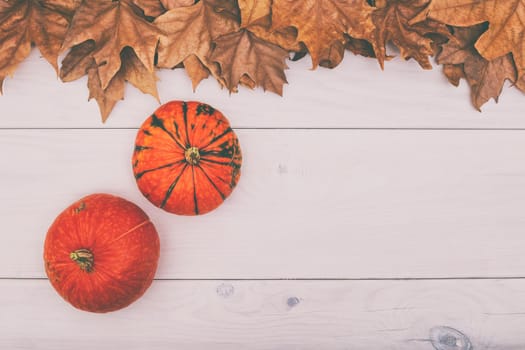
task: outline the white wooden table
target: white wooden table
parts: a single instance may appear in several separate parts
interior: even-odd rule
[[[525,349],[525,97],[507,85],[498,105],[490,101],[479,114],[470,104],[465,81],[458,89],[448,85],[439,68],[424,72],[413,62],[391,61],[383,73],[374,60],[348,55],[337,69],[311,71],[309,59],[291,63],[284,97],[244,89],[231,97],[212,80],[204,81],[195,94],[183,71],[160,71],[159,90],[163,103],[173,99],[198,100],[209,103],[227,115],[238,133],[244,156],[241,180],[231,197],[218,210],[201,217],[178,217],[154,208],[138,191],[129,165],[137,126],[158,106],[155,100],[130,87],[106,124],[100,122],[96,102],[87,102],[86,80],[61,84],[50,66],[35,52],[4,85],[5,96],[0,98],[0,223],[0,349],[399,349],[406,350]],[[78,311],[62,300],[47,281],[43,267],[43,241],[48,227],[59,212],[76,199],[93,192],[108,192],[127,198],[142,207],[153,220],[161,236],[161,258],[156,280],[141,300],[122,310],[105,315]]]

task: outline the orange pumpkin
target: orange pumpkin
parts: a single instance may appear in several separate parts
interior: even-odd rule
[[[156,270],[159,257],[159,238],[155,228],[145,213],[133,203],[118,197],[106,194],[94,194],[81,199],[70,206],[59,215],[48,230],[44,246],[45,270],[52,285],[61,296],[77,308],[93,312],[107,312],[117,310],[129,305],[143,294],[152,282]]]
[[[242,157],[238,140],[228,121],[219,111],[204,103],[194,102],[172,101],[161,106],[144,122],[137,134],[132,161],[134,174],[139,188],[146,198],[155,205],[169,212],[182,215],[196,215],[206,213],[216,208],[229,196],[239,180]]]

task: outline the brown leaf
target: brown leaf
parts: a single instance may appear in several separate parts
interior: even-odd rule
[[[73,16],[75,11],[80,5],[82,0],[46,0],[44,1],[40,1],[40,3],[47,8],[51,10],[62,14],[70,20]]]
[[[443,72],[449,82],[456,87],[459,86],[459,83],[462,78],[466,78],[465,73],[463,68],[463,64],[444,64],[443,67]]]
[[[162,68],[172,68],[187,60],[191,56],[195,56],[204,67],[214,73],[212,65],[208,59],[212,41],[221,35],[237,31],[239,27],[238,20],[238,10],[234,1],[214,0],[202,0],[193,6],[176,8],[167,12],[156,19],[154,23],[162,32],[158,49],[158,66]],[[203,70],[194,59],[190,58],[187,62],[186,69],[192,80],[194,88],[205,74]]]
[[[429,56],[434,56],[435,50],[431,34],[435,34],[447,38],[450,34],[445,24],[439,22],[431,19],[426,19],[420,22],[410,25],[409,22],[428,5],[428,0],[383,0],[376,2],[377,9],[373,12],[372,17],[374,23],[376,27],[375,46],[377,50],[376,54],[382,68],[383,68],[385,59],[387,59],[386,46],[387,42],[391,41],[399,48],[401,57],[406,60],[413,58],[425,69],[431,69],[432,66],[429,60]]]
[[[274,0],[272,8],[272,30],[279,30],[291,26],[296,28],[298,33],[297,40],[305,44],[312,58],[313,69],[323,61],[328,62],[333,60],[333,57],[342,57],[344,53],[343,48],[346,41],[344,34],[347,34],[355,38],[373,41],[374,33],[374,25],[371,18],[372,9],[365,0]],[[340,50],[336,55],[332,50]]]
[[[190,6],[194,4],[194,0],[160,0],[163,6],[166,10],[169,10],[180,7],[185,7]]]
[[[124,1],[98,0],[85,0],[76,12],[69,30],[63,44],[64,51],[88,40],[93,40],[96,46],[92,54],[98,67],[98,73],[102,89],[106,89],[112,79],[117,73],[121,66],[120,54],[125,47],[131,47],[148,72],[154,72],[154,57],[160,33],[156,27],[139,15],[136,7]]]
[[[199,83],[204,79],[208,78],[210,73],[209,71],[195,55],[190,55],[183,61],[185,70],[192,81],[192,86],[194,92]]]
[[[152,95],[160,103],[157,88],[157,83],[158,79],[154,71],[152,72],[147,69],[131,48],[127,47],[121,53],[122,66],[119,72],[125,80],[129,82],[143,93]]]
[[[88,70],[88,83],[89,95],[88,100],[94,98],[97,102],[101,114],[102,122],[105,122],[116,104],[119,100],[123,100],[124,96],[125,83],[124,80],[120,74],[116,74],[110,81],[107,87],[103,90],[98,71],[98,67],[94,66]]]
[[[518,77],[525,75],[525,0],[486,0],[482,1],[462,0],[433,0],[427,10],[421,14],[420,18],[426,15],[447,24],[460,27],[469,26],[488,21],[489,25],[488,30],[476,41],[475,48],[484,58],[491,61],[512,52],[517,69]]]
[[[106,88],[102,88],[102,84],[99,75],[99,67],[93,64],[88,70],[88,79],[89,99],[94,98],[98,103],[103,123],[106,121],[117,102],[124,98],[125,82],[127,81],[143,92],[154,96],[159,101],[156,84],[157,80],[155,73],[149,71],[131,48],[127,47],[121,52],[122,66],[112,79]]]
[[[220,65],[220,75],[223,79],[227,88],[231,91],[235,91],[239,83],[252,88],[256,86],[261,86],[264,90],[268,90],[276,93],[282,96],[283,84],[287,83],[284,71],[287,67],[285,61],[288,56],[288,52],[281,48],[258,38],[250,32],[243,29],[238,32],[229,34],[216,39],[216,46],[210,55],[210,60],[216,62]]]
[[[238,0],[240,10],[241,18],[241,27],[246,28],[252,25],[261,25],[269,28],[270,24],[271,4],[271,0]]]
[[[361,39],[356,39],[348,36],[346,41],[345,48],[350,51],[357,55],[360,55],[366,57],[376,57],[373,46],[368,41]],[[385,59],[388,60],[390,56],[386,56]]]
[[[91,39],[75,46],[71,49],[63,60],[60,69],[59,76],[63,82],[70,82],[78,79],[87,74],[89,69],[95,64],[94,58],[91,54],[95,48],[95,43]]]
[[[58,71],[57,59],[61,44],[67,30],[69,23],[68,18],[64,14],[47,7],[45,0],[41,3],[35,0],[14,0],[10,1],[0,0],[0,46],[3,50],[0,50],[0,93],[2,90],[2,83],[6,76],[11,76],[17,68],[18,64],[24,60],[30,53],[32,43],[36,45],[44,58]]]
[[[166,8],[164,7],[162,2],[159,0],[131,0],[132,3],[143,11],[144,15],[148,17],[152,17],[154,18],[159,16],[165,12],[166,12]]]
[[[303,50],[303,47],[297,39],[297,29],[293,27],[288,27],[277,29],[271,28],[271,0],[239,0],[239,5],[241,17],[241,27],[245,28],[260,38],[271,43],[279,46],[289,51],[293,51],[297,52]]]
[[[510,54],[488,61],[479,54],[475,48],[475,43],[486,27],[482,24],[474,27],[454,29],[454,39],[443,45],[443,50],[437,57],[437,62],[441,64],[452,65],[456,66],[456,68],[447,67],[445,73],[450,82],[457,85],[462,74],[459,70],[461,69],[471,89],[471,97],[473,105],[479,110],[483,104],[492,98],[497,102],[498,98],[501,93],[505,80],[516,81],[516,70]]]

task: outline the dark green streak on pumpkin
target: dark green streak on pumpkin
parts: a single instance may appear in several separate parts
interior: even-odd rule
[[[186,102],[183,102],[182,104],[183,116],[185,128],[186,134],[186,141],[187,143],[185,149],[189,148],[191,146],[189,136],[188,130],[187,115],[187,106]]]
[[[197,165],[199,168],[203,173],[206,177],[210,183],[215,189],[219,194],[223,200],[226,198],[225,196],[219,189],[216,185],[211,179],[204,169],[199,165]]]
[[[197,107],[196,111],[196,115],[198,116],[202,114],[208,115],[208,116],[213,114],[215,112],[214,108],[206,104],[199,104]]]
[[[230,161],[231,162],[221,162],[209,159],[203,158],[201,158],[200,161],[208,162],[211,163],[221,165],[229,166],[233,166],[234,164],[234,163]]]
[[[133,167],[137,167],[139,162],[138,158],[137,161],[136,159],[133,165]]]
[[[188,165],[187,163],[186,163],[179,174],[177,176],[168,189],[164,198],[160,206],[160,208],[164,208],[164,207],[169,199],[174,189],[178,183],[180,178],[186,169]]]
[[[166,168],[171,167],[177,164],[181,164],[181,163],[185,162],[185,160],[181,160],[176,162],[170,163],[154,168],[145,170],[135,175],[136,180],[140,179],[143,175],[149,172],[150,172]]]
[[[153,135],[149,132],[149,130],[144,129],[142,130],[145,135],[149,136]]]
[[[177,136],[179,140],[181,139],[179,131],[179,126],[177,122],[175,120],[173,123],[176,133]]]
[[[151,149],[151,147],[140,145],[135,145],[135,151],[138,152],[145,150],[147,150]]]
[[[221,149],[219,152],[215,151],[201,151],[201,156],[212,156],[220,158],[227,158],[229,159],[233,158],[234,152],[234,151],[233,147],[226,147],[228,146],[228,142],[222,144],[218,147]]]
[[[229,126],[224,132],[216,136],[207,144],[204,146],[198,148],[203,149],[204,149],[212,144],[221,138],[227,135],[233,131]]]
[[[199,213],[197,200],[196,189],[195,173],[194,166],[192,166],[192,180],[193,182],[194,200],[195,214],[198,215]]]
[[[185,150],[186,148],[182,145],[180,143],[174,136],[170,131],[165,128],[163,120],[159,119],[155,114],[152,114],[151,118],[151,124],[149,124],[153,127],[159,128],[169,135],[169,136],[181,149]]]

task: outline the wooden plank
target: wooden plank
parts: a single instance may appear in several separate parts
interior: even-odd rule
[[[42,246],[47,229],[57,214],[72,202],[89,193],[108,192],[128,198],[142,207],[151,217],[161,235],[161,260],[157,278],[290,278],[481,277],[524,276],[525,261],[522,257],[525,246],[523,209],[525,205],[525,131],[471,131],[242,130],[238,132],[244,156],[241,181],[231,197],[216,211],[200,217],[183,217],[172,215],[152,206],[138,191],[131,170],[131,157],[136,130],[0,130],[0,195],[0,220],[2,227],[0,238],[0,277],[44,277],[42,262]]]
[[[336,349],[448,350],[495,349],[516,350],[525,348],[523,326],[525,319],[525,280],[389,281],[156,281],[142,299],[125,309],[109,314],[94,314],[78,311],[64,302],[55,292],[46,280],[1,280],[0,349],[48,349],[57,350],[89,347],[96,349],[210,349]]]
[[[285,87],[284,98],[271,93],[241,89],[240,94],[232,94],[220,89],[216,81],[207,78],[193,93],[190,81],[182,70],[159,70],[159,93],[163,103],[173,99],[198,100],[209,103],[221,110],[229,117],[235,127],[250,128],[268,127],[309,128],[525,128],[523,94],[506,84],[498,106],[492,101],[483,107],[483,113],[478,113],[470,103],[469,90],[464,81],[458,89],[450,85],[443,76],[440,66],[431,71],[424,71],[413,61],[407,62],[397,59],[387,63],[383,72],[375,60],[354,56],[349,54],[338,68],[331,70],[320,68],[312,72],[309,59],[289,63],[291,69],[286,72],[290,85]],[[61,83],[48,63],[34,49],[30,58],[21,64],[14,77],[5,82],[4,95],[0,100],[0,128],[41,127],[136,127],[159,105],[152,96],[142,94],[132,87],[126,88],[126,100],[119,103],[105,126],[101,123],[96,101],[87,102],[88,93],[85,79],[66,84]]]

